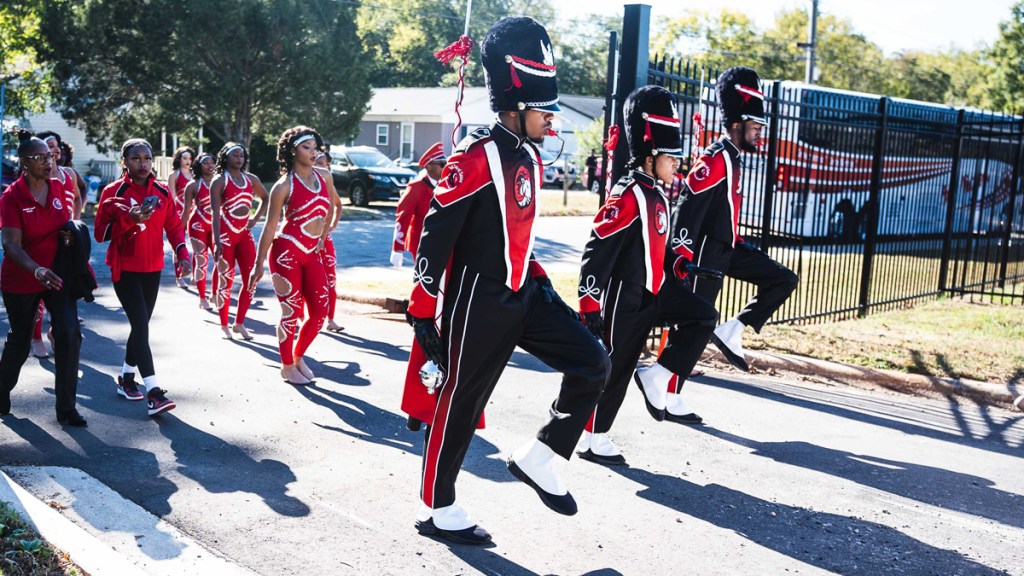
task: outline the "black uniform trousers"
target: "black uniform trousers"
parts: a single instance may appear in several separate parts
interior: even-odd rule
[[[672,392],[677,393],[699,359],[715,327],[717,314],[713,306],[702,298],[678,286],[670,277],[655,296],[642,286],[623,282],[613,278],[606,293],[604,309],[605,339],[608,343],[611,366],[608,382],[595,410],[593,426],[593,433],[606,433],[610,430],[624,399],[639,358],[654,326],[660,325],[669,327],[668,343],[657,361],[678,376]]]
[[[54,343],[56,412],[68,412],[75,409],[81,344],[82,338],[78,322],[77,301],[66,291],[50,291],[25,294],[3,292],[2,297],[7,312],[10,327],[0,361],[0,412],[7,412],[10,408],[10,392],[17,385],[21,369],[28,356],[36,311],[41,300],[50,314]]]
[[[609,362],[604,349],[579,321],[567,315],[560,304],[546,302],[536,282],[529,278],[520,292],[514,292],[501,283],[483,276],[465,267],[453,268],[443,307],[442,336],[448,347],[448,369],[437,399],[437,408],[425,439],[421,499],[430,508],[442,508],[455,503],[455,481],[483,410],[500,376],[517,345],[555,370],[564,374],[558,396],[551,407],[549,420],[539,431],[537,438],[565,459],[570,457],[606,382]]]
[[[671,393],[679,393],[682,387],[699,360],[710,339],[718,320],[718,313],[712,302],[677,283],[673,278],[669,276],[658,295],[658,324],[669,330],[666,345],[657,362],[676,375]]]
[[[764,253],[756,250],[734,249],[728,244],[705,236],[699,245],[699,251],[695,256],[697,265],[722,271],[727,276],[755,284],[758,291],[737,317],[744,324],[759,332],[771,316],[789,297],[798,285],[798,278],[796,274]],[[695,293],[701,296],[711,303],[715,302],[722,287],[722,280],[698,278],[693,281]]]

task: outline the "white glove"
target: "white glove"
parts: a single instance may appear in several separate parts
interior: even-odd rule
[[[403,263],[403,252],[398,252],[392,251],[390,258],[390,262],[392,266],[397,268],[401,268]]]

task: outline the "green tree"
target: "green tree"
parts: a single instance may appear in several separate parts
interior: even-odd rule
[[[376,0],[359,8],[357,21],[361,39],[372,57],[368,62],[371,70],[370,77],[372,86],[411,87],[454,85],[456,76],[451,67],[442,66],[432,54],[458,39],[465,29],[466,0]],[[511,15],[527,15],[543,23],[553,22],[555,13],[549,0],[475,0],[472,7],[469,35],[475,43],[466,71],[466,85],[481,86],[485,83],[479,61],[479,43],[492,24],[501,18]]]
[[[1024,2],[1019,1],[1012,6],[1010,19],[1000,23],[1000,35],[990,51],[994,71],[988,93],[991,103],[998,108],[1024,110]]]
[[[65,0],[43,2],[41,56],[53,63],[58,87],[58,107],[65,117],[84,127],[90,140],[100,144],[115,143],[126,137],[160,130],[191,132],[203,124],[220,140],[237,140],[249,146],[254,134],[274,135],[290,125],[301,123],[316,126],[326,137],[340,142],[355,133],[369,97],[366,66],[357,65],[367,59],[355,31],[355,10],[350,4],[327,0],[209,0],[199,3],[170,0],[95,0],[87,3]]]
[[[607,87],[608,31],[621,29],[621,17],[595,17],[597,18],[576,19],[556,24],[548,29],[553,41],[556,58],[559,92],[565,94],[595,96],[604,96]]]
[[[0,83],[5,83],[5,116],[14,117],[21,117],[29,113],[37,113],[42,111],[52,95],[52,81],[51,68],[41,63],[36,49],[42,42],[40,35],[40,20],[37,2],[21,2],[5,3],[0,6]]]

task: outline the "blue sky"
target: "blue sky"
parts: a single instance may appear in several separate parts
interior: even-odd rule
[[[922,50],[931,51],[952,46],[968,49],[983,44],[991,45],[998,36],[998,22],[1009,19],[1012,0],[973,0],[969,2],[954,2],[950,0],[819,0],[819,11],[850,19],[856,31],[881,46],[887,54],[907,50]],[[714,12],[726,7],[748,13],[762,29],[771,25],[777,12],[794,8],[805,8],[811,4],[802,0],[727,0],[723,2],[695,2],[687,0],[649,0],[642,3],[651,5],[654,19],[671,17],[690,7]],[[590,13],[607,14],[622,13],[623,2],[611,0],[564,0],[559,6],[566,16],[577,16]]]

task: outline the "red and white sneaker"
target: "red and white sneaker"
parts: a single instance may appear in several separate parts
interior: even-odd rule
[[[134,379],[135,375],[134,373],[129,373],[117,377],[117,393],[129,400],[142,400],[144,396],[143,392],[139,390],[138,386]]]
[[[165,396],[166,391],[158,387],[156,387],[149,391],[147,395],[148,415],[153,416],[169,411],[176,407],[176,404]]]

